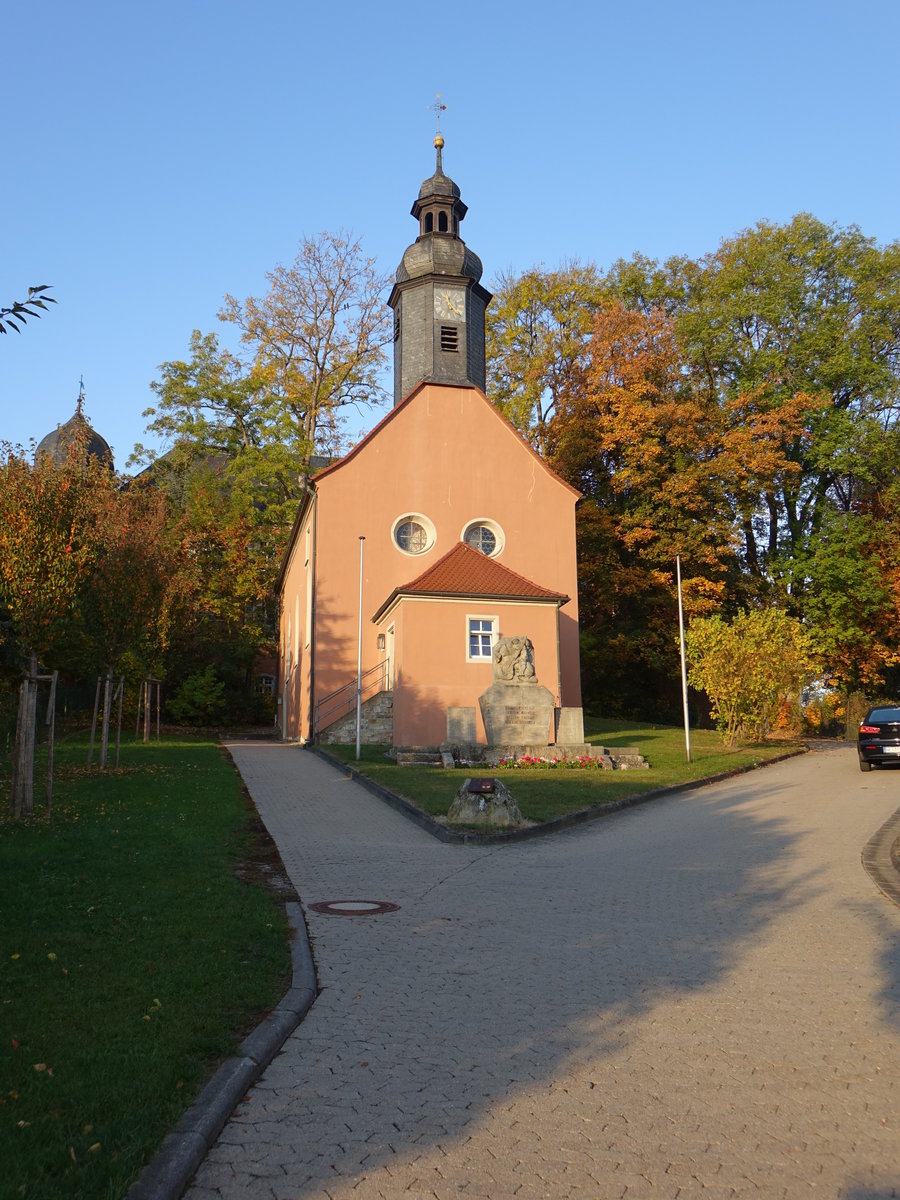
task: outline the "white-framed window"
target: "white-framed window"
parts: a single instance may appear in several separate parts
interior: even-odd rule
[[[505,543],[505,539],[502,528],[494,521],[488,518],[479,518],[466,525],[462,533],[462,540],[468,545],[488,557],[494,557],[502,551]]]
[[[491,662],[493,649],[497,636],[497,627],[498,621],[497,617],[474,616],[467,616],[466,620],[467,640],[467,661],[476,662]]]
[[[391,537],[396,547],[406,554],[415,556],[427,552],[434,545],[436,535],[433,523],[425,516],[415,513],[402,515],[393,524]]]

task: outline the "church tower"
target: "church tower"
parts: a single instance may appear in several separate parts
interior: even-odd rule
[[[419,235],[403,255],[388,302],[394,312],[394,403],[395,407],[419,382],[473,385],[485,391],[485,311],[492,295],[479,284],[483,269],[481,261],[459,237],[459,226],[467,211],[458,187],[442,170],[443,138],[439,132],[435,138],[436,172],[423,182],[410,214],[419,222]]]

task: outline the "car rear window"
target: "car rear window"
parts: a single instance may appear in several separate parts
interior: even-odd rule
[[[881,707],[872,709],[865,719],[866,723],[870,722],[883,723],[900,723],[900,707]]]

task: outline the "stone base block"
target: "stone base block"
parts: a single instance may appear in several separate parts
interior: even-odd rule
[[[517,803],[503,783],[498,779],[491,780],[492,788],[490,792],[470,792],[471,778],[467,778],[460,787],[449,810],[447,819],[449,824],[481,825],[498,828],[519,826],[525,823]]]
[[[582,708],[566,707],[555,709],[555,739],[556,743],[567,745],[576,745],[584,743],[584,721]]]

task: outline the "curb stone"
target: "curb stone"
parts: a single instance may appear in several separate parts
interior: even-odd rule
[[[873,835],[863,849],[861,856],[862,865],[882,894],[896,905],[900,906],[900,809]]]
[[[311,752],[339,769],[360,785],[442,842],[472,845],[489,845],[527,840],[548,835],[588,822],[599,819],[632,806],[706,786],[781,762],[808,752],[806,748],[795,748],[760,764],[749,764],[705,778],[668,787],[659,788],[616,799],[605,804],[567,814],[527,828],[502,831],[487,834],[449,829],[408,801],[318,746],[307,743],[303,749]]]
[[[297,1028],[316,998],[316,977],[307,931],[300,903],[294,901],[284,904],[291,930],[292,985],[278,1004],[242,1042],[237,1054],[223,1063],[164,1140],[159,1150],[127,1192],[125,1200],[177,1200],[249,1088],[261,1075],[293,1031]]]

